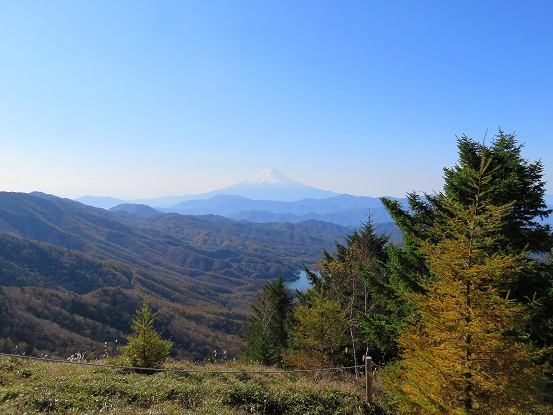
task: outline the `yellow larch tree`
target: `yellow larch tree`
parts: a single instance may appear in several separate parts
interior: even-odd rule
[[[411,294],[409,298],[417,312],[410,325],[399,339],[401,355],[399,360],[382,374],[381,379],[392,401],[402,414],[512,414],[535,413],[532,408],[539,402],[542,378],[538,367],[533,363],[536,353],[530,344],[521,342],[518,331],[527,315],[525,307],[511,300],[505,286],[528,266],[527,253],[508,255],[496,249],[498,231],[504,223],[504,218],[512,205],[492,206],[482,202],[492,172],[488,172],[489,163],[482,159],[480,169],[472,171],[473,202],[471,206],[462,205],[440,194],[445,211],[434,230],[434,239],[422,242],[422,250],[432,276],[430,280],[420,281],[423,291]]]

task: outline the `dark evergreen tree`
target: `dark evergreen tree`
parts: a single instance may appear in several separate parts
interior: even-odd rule
[[[542,346],[553,343],[553,334],[550,330],[544,331],[542,327],[547,326],[547,316],[553,315],[552,268],[547,263],[536,261],[536,256],[550,252],[553,246],[553,234],[550,226],[542,223],[539,219],[546,218],[552,211],[544,204],[545,184],[543,177],[543,164],[539,161],[532,163],[522,157],[522,145],[518,144],[514,134],[505,134],[501,129],[489,147],[465,136],[458,139],[459,159],[458,164],[451,168],[444,168],[444,194],[430,195],[408,194],[408,209],[403,208],[397,201],[385,198],[381,200],[403,234],[404,247],[394,247],[389,250],[387,294],[380,303],[387,311],[374,319],[381,321],[381,329],[387,328],[392,344],[401,331],[402,322],[410,315],[411,311],[408,301],[403,300],[407,292],[424,292],[425,286],[433,278],[426,266],[421,244],[437,240],[436,227],[448,217],[443,201],[447,199],[468,207],[471,202],[471,171],[477,170],[483,157],[489,160],[489,168],[492,173],[488,190],[481,195],[482,201],[496,206],[511,205],[505,217],[505,226],[498,230],[498,250],[503,253],[516,255],[525,250],[533,254],[526,259],[529,263],[524,273],[517,274],[517,280],[509,282],[503,289],[510,292],[512,298],[528,303],[531,299],[536,305],[534,315],[527,328],[528,336]]]
[[[293,312],[293,299],[281,276],[277,280],[266,283],[257,294],[252,305],[253,314],[249,317],[245,333],[243,337],[244,342],[242,348],[243,355],[246,359],[267,365],[282,364],[282,351],[287,347]]]
[[[517,329],[528,316],[527,308],[504,293],[504,286],[529,265],[524,250],[514,254],[505,252],[502,246],[503,227],[507,226],[512,203],[500,206],[491,205],[484,197],[493,176],[483,156],[479,171],[466,167],[467,189],[472,189],[472,197],[467,193],[470,203],[456,201],[440,194],[441,207],[440,216],[434,227],[435,240],[423,241],[421,245],[426,264],[434,277],[431,282],[418,281],[423,291],[410,293],[409,298],[416,310],[416,317],[398,339],[401,349],[400,358],[379,376],[389,396],[402,413],[417,414],[516,414],[537,413],[543,384],[540,368],[533,361],[536,355],[533,345],[519,341]]]
[[[480,158],[484,156],[490,159],[490,167],[493,172],[493,182],[489,192],[482,196],[487,202],[497,206],[509,203],[513,204],[506,217],[506,225],[501,231],[500,237],[502,241],[500,248],[505,253],[518,253],[525,249],[534,253],[544,253],[549,252],[553,246],[553,236],[550,225],[543,224],[538,220],[549,216],[553,211],[547,208],[544,200],[545,190],[545,183],[543,179],[543,165],[540,160],[532,164],[521,156],[523,145],[518,144],[514,134],[506,134],[500,129],[490,148],[463,135],[458,141],[459,153],[459,162],[455,167],[444,169],[444,192],[447,197],[466,205],[470,200],[471,190],[468,184],[470,180],[468,170],[477,168],[480,162]]]
[[[363,321],[372,316],[378,307],[375,302],[374,297],[383,281],[382,266],[386,261],[387,257],[386,247],[388,242],[388,236],[376,234],[372,221],[369,216],[368,221],[358,230],[347,236],[344,245],[336,243],[336,253],[332,254],[325,251],[323,260],[319,264],[319,272],[308,274],[314,287],[312,291],[336,303],[346,314],[349,338],[348,352],[354,365],[361,365],[363,355],[370,354],[374,356],[376,351],[371,340],[363,330]]]

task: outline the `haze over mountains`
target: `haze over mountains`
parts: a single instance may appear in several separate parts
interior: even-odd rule
[[[166,213],[172,212],[188,215],[199,215],[214,214],[240,221],[246,221],[258,223],[279,222],[295,223],[310,220],[319,220],[353,228],[357,228],[370,217],[372,221],[391,235],[393,242],[399,242],[401,236],[379,198],[339,194],[305,185],[289,178],[275,169],[266,169],[249,179],[229,187],[197,195],[170,196],[158,198],[127,201],[109,197],[86,196],[76,200],[89,205],[115,211],[125,211],[144,216],[161,212]],[[546,194],[545,199],[548,205],[553,205],[553,196]],[[407,199],[391,197],[406,205]]]
[[[266,169],[249,179],[229,187],[200,194],[194,195],[170,196],[149,199],[125,200],[109,197],[85,196],[75,200],[93,206],[108,209],[122,203],[143,204],[158,208],[168,208],[181,202],[189,200],[202,199],[208,199],[218,195],[228,195],[239,196],[253,200],[292,201],[296,201],[304,199],[323,199],[339,195],[333,192],[323,190],[310,186],[302,184],[287,177],[275,169]]]
[[[85,196],[76,200],[86,204],[107,209],[131,211],[135,213],[147,215],[156,212],[136,205],[146,205],[160,212],[173,212],[192,215],[214,214],[237,220],[244,220],[252,222],[299,222],[307,220],[319,220],[356,228],[370,216],[375,223],[383,223],[391,221],[380,200],[376,198],[339,194],[305,185],[291,179],[274,169],[267,169],[248,180],[229,187],[197,195],[173,196],[144,200],[127,201],[106,197]]]

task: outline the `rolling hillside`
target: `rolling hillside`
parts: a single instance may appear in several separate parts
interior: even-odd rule
[[[293,224],[262,224],[242,223],[216,216],[194,217],[175,214],[140,216],[127,212],[109,212],[69,200],[42,194],[0,193],[0,309],[2,348],[8,351],[17,345],[31,353],[56,351],[68,354],[85,349],[101,353],[105,342],[113,346],[116,339],[121,340],[128,330],[129,321],[144,294],[159,311],[159,329],[174,341],[176,355],[198,358],[206,357],[216,349],[225,348],[232,355],[237,353],[238,341],[236,336],[249,311],[250,296],[268,279],[283,275],[290,278],[305,264],[312,264],[320,258],[323,249],[332,250],[336,240],[342,239],[350,230],[337,225],[316,221]]]

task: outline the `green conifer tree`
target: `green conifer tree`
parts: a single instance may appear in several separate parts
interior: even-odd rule
[[[387,265],[388,282],[382,288],[378,303],[385,311],[373,317],[371,323],[388,341],[381,346],[392,352],[397,349],[396,341],[412,311],[408,302],[403,299],[411,292],[424,292],[424,284],[432,277],[427,267],[421,247],[426,242],[436,241],[436,226],[447,219],[448,209],[443,204],[444,197],[466,207],[470,207],[473,195],[470,180],[473,171],[478,170],[482,156],[489,160],[489,170],[495,172],[491,178],[486,193],[481,195],[482,201],[497,206],[511,204],[510,209],[505,213],[504,224],[498,231],[497,249],[505,253],[517,255],[524,251],[530,254],[526,259],[528,263],[523,273],[517,274],[517,279],[510,282],[504,289],[510,292],[511,297],[523,302],[535,299],[532,317],[527,323],[525,337],[535,342],[541,347],[553,344],[553,331],[543,329],[550,326],[550,317],[553,313],[553,268],[550,263],[538,261],[535,256],[550,252],[553,247],[553,233],[549,225],[541,223],[539,219],[547,217],[551,212],[544,203],[545,183],[543,179],[543,164],[539,161],[532,163],[522,157],[522,145],[518,144],[514,134],[506,134],[501,129],[489,147],[463,135],[458,141],[459,157],[458,165],[444,169],[444,193],[440,195],[420,195],[413,193],[407,194],[408,210],[401,206],[399,202],[385,198],[381,200],[403,234],[404,247],[390,247]],[[553,352],[546,359],[553,363]]]
[[[252,307],[253,312],[248,321],[243,339],[242,351],[244,358],[267,365],[282,364],[282,352],[287,346],[291,321],[293,314],[293,299],[281,275],[277,280],[266,283],[256,295]]]
[[[540,392],[543,385],[540,370],[534,363],[536,353],[530,344],[520,342],[517,332],[527,317],[527,307],[510,298],[504,289],[527,269],[526,252],[510,253],[503,251],[502,231],[507,224],[513,204],[493,206],[485,196],[493,183],[489,170],[490,164],[483,156],[479,170],[465,169],[467,189],[472,189],[472,202],[468,204],[443,195],[438,195],[442,209],[432,231],[433,239],[422,241],[420,248],[432,279],[422,278],[417,282],[421,290],[411,292],[408,299],[416,311],[411,317],[411,323],[399,338],[400,359],[380,376],[387,392],[401,413],[418,414],[514,414],[532,413],[540,398]]]
[[[347,311],[342,309],[337,303],[327,298],[320,293],[315,291],[307,298],[305,302],[297,307],[294,314],[296,323],[292,332],[291,343],[292,347],[285,352],[285,360],[290,366],[302,369],[311,369],[336,365],[344,363],[345,350],[348,343],[348,326]]]
[[[127,359],[131,366],[143,368],[160,368],[168,357],[173,343],[168,340],[162,340],[159,334],[154,328],[154,324],[157,313],[153,312],[148,301],[144,298],[140,309],[138,309],[135,317],[132,323],[132,332],[127,338],[128,344],[122,348],[124,358]]]
[[[384,278],[382,267],[387,258],[386,246],[388,242],[388,237],[384,235],[377,235],[370,216],[361,228],[346,236],[345,244],[336,243],[336,251],[333,255],[325,251],[323,260],[319,264],[319,273],[312,278],[313,290],[339,305],[340,308],[346,312],[349,338],[348,351],[353,365],[361,365],[363,361],[363,356],[369,354],[376,357],[377,351],[373,346],[373,339],[368,334],[367,325],[363,331],[363,321],[372,316],[378,308],[374,298],[378,289]]]

